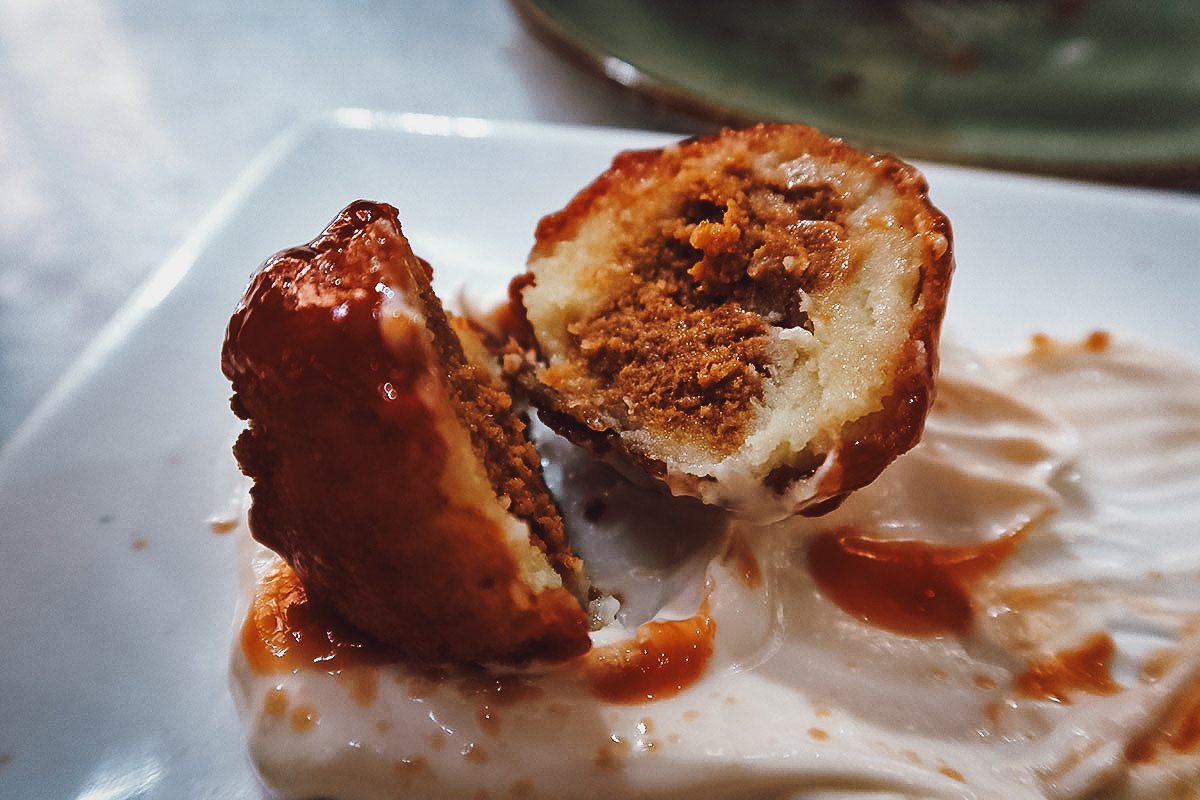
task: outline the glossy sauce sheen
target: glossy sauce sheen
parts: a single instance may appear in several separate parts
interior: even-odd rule
[[[1110,663],[1116,651],[1115,643],[1108,633],[1097,633],[1076,648],[1064,651],[1044,660],[1031,665],[1027,671],[1018,677],[1016,687],[1019,693],[1027,697],[1065,703],[1070,703],[1070,691],[1080,691],[1100,695],[1114,694],[1122,688],[1111,677]]]
[[[590,691],[599,698],[612,703],[634,703],[674,696],[700,678],[712,655],[716,626],[705,603],[698,614],[687,619],[666,621],[652,620],[639,626],[633,639],[595,648],[586,656],[585,675]]]
[[[964,633],[970,628],[974,611],[968,584],[997,568],[1012,551],[1020,537],[1013,535],[974,546],[937,546],[918,540],[883,540],[864,536],[857,529],[846,527],[823,532],[808,547],[808,563],[811,574],[824,594],[848,614],[874,626],[897,633],[915,636]]]
[[[242,629],[242,646],[248,661],[256,673],[265,675],[291,672],[319,664],[335,670],[354,665],[380,663],[386,660],[386,653],[381,646],[370,644],[332,610],[310,600],[295,574],[287,565],[281,562],[262,580]]]
[[[234,413],[249,422],[233,448],[241,469],[253,482],[248,524],[253,537],[292,565],[309,594],[332,604],[353,627],[405,657],[425,661],[478,662],[568,659],[585,653],[590,646],[585,610],[561,580],[576,581],[574,556],[567,552],[557,511],[541,483],[537,457],[503,388],[469,360],[429,282],[432,271],[410,249],[393,207],[361,200],[347,207],[312,244],[281,252],[261,267],[229,324],[222,357],[223,369],[234,385]],[[548,572],[536,590],[522,579],[518,561],[527,556]],[[507,540],[506,525],[531,531],[528,548]],[[547,574],[557,567],[560,586]]]
[[[368,642],[330,610],[309,599],[293,571],[282,562],[263,578],[242,629],[242,648],[251,667],[260,675],[288,673],[318,664],[333,671],[357,665],[387,662],[389,657],[386,649]],[[613,703],[633,703],[673,696],[694,683],[703,673],[712,655],[716,626],[705,605],[696,616],[681,620],[651,621],[640,625],[632,639],[593,649],[584,659],[586,681],[593,695]]]

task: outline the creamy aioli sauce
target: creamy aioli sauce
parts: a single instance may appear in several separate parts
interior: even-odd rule
[[[756,527],[724,517],[693,502],[637,489],[559,441],[542,441],[552,487],[560,492],[573,539],[599,589],[623,600],[614,620],[595,634],[592,652],[568,664],[511,669],[417,667],[388,661],[308,608],[271,554],[247,549],[247,592],[258,592],[232,649],[232,683],[254,760],[267,783],[284,798],[504,797],[775,798],[1196,798],[1200,783],[1200,370],[1176,357],[1098,336],[1074,346],[1038,339],[1024,356],[979,358],[951,350],[943,366],[938,401],[921,444],[829,516]]]

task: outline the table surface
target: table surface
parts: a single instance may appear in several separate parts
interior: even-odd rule
[[[392,2],[335,3],[295,0],[286,4],[221,0],[203,3],[138,0],[85,0],[81,2],[0,0],[0,251],[0,446],[4,444],[140,283],[171,254],[258,151],[288,127],[329,108],[354,107],[497,119],[593,124],[694,133],[710,129],[709,124],[670,113],[565,60],[530,34],[506,0],[456,0],[452,3]]]

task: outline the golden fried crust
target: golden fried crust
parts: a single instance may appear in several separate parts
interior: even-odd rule
[[[896,457],[917,443],[934,393],[938,340],[953,263],[949,221],[928,201],[926,181],[914,168],[889,156],[871,156],[801,125],[766,125],[686,141],[660,150],[626,152],[563,209],[541,220],[527,270],[511,286],[512,332],[535,357],[519,379],[549,424],[574,440],[614,454],[665,481],[677,493],[692,494],[764,522],[796,513],[820,514],[872,480]]]
[[[412,254],[392,207],[360,201],[348,207],[309,245],[279,253],[260,268],[229,324],[221,363],[234,388],[232,407],[249,424],[234,447],[243,472],[254,480],[249,524],[254,537],[284,557],[310,594],[328,601],[351,623],[406,657],[432,661],[481,661],[567,658],[589,648],[586,616],[576,595],[584,590],[578,559],[568,550],[557,513],[541,480],[536,453],[521,436],[522,427],[485,371],[469,365],[429,284],[429,266]],[[487,441],[472,441],[463,422],[504,418]],[[487,473],[484,457],[503,465],[503,475]],[[493,488],[510,477],[511,495]],[[504,508],[521,509],[519,520]]]

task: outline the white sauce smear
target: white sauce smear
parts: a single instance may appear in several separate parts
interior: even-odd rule
[[[753,528],[691,502],[638,489],[542,431],[548,478],[560,495],[576,547],[598,587],[623,601],[596,643],[624,640],[647,618],[688,618],[704,605],[715,625],[712,655],[700,677],[672,696],[640,703],[607,702],[586,691],[577,664],[511,670],[315,665],[261,675],[246,660],[239,637],[232,652],[232,684],[255,764],[270,787],[285,798],[715,798],[1200,798],[1200,370],[1176,356],[1095,336],[1085,344],[1039,343],[1025,356],[980,358],[954,351],[944,358],[939,397],[922,443],[831,516]],[[835,598],[816,578],[813,543],[838,531],[903,543],[899,552],[971,561],[965,567],[936,567],[962,592],[960,626],[913,635]],[[272,559],[246,540],[248,562],[261,571]],[[247,572],[248,595],[260,573]]]

